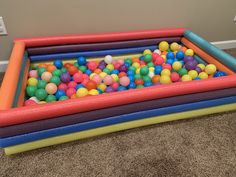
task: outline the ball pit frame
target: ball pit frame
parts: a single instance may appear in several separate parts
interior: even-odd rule
[[[63,116],[89,111],[140,102],[156,99],[163,99],[168,97],[212,91],[222,89],[231,88],[236,86],[235,67],[235,58],[216,48],[194,33],[184,28],[168,29],[141,31],[113,33],[81,35],[50,37],[19,39],[15,40],[8,67],[6,71],[0,92],[0,127],[5,127],[37,121],[51,119]],[[197,81],[177,83],[169,85],[153,86],[147,88],[123,91],[124,94],[116,93],[112,93],[90,97],[60,101],[43,105],[38,105],[26,107],[21,107],[13,108],[13,105],[21,106],[23,102],[28,70],[30,61],[25,53],[27,48],[52,47],[58,45],[74,45],[79,46],[79,44],[86,45],[97,43],[112,43],[119,42],[128,45],[127,41],[153,39],[162,38],[177,39],[181,38],[181,42],[186,46],[193,49],[197,55],[207,62],[215,64],[220,70],[226,72],[228,76]],[[197,110],[170,114],[122,123],[115,124],[89,130],[57,136],[23,144],[7,147],[4,150],[8,155],[46,146],[70,141],[98,135],[152,124],[162,122],[181,119],[218,112],[235,110],[236,104],[228,104],[224,101],[224,105],[201,109]],[[23,68],[23,61],[27,62],[24,70]],[[134,47],[142,47],[141,42],[139,45]],[[54,143],[49,141],[54,140]],[[123,95],[126,94],[125,99]],[[128,47],[133,45],[123,47]]]

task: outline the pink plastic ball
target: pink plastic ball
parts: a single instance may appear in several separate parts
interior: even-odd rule
[[[112,63],[114,66],[117,62],[118,64],[117,60],[113,60]]]
[[[84,86],[89,82],[89,81],[88,77],[87,79],[84,79],[82,83]]]
[[[120,78],[120,83],[122,86],[126,86],[125,87],[129,85],[130,81],[130,79],[126,76],[124,76]]]
[[[98,67],[98,63],[95,61],[90,61],[89,63],[88,61],[87,67],[92,71],[93,71]]]
[[[145,61],[140,60],[142,61],[140,61],[140,66],[142,66],[146,65]]]
[[[48,94],[52,94],[56,93],[57,89],[57,85],[53,83],[48,83],[45,88],[45,89]]]
[[[167,69],[171,70],[172,68],[173,67],[169,64],[163,64],[162,67],[163,69]]]
[[[89,76],[87,74],[83,74],[83,79],[86,80],[84,79],[89,79]]]
[[[123,65],[124,64],[124,60],[120,59],[117,61],[120,65]]]
[[[178,73],[176,72],[172,72],[170,76],[170,77],[172,81],[172,82],[176,82],[180,80],[180,77]]]
[[[81,83],[82,82],[84,78],[83,79],[83,74],[79,73],[75,73],[73,76],[73,80],[78,83]]]
[[[102,82],[102,78],[98,75],[97,74],[93,76],[92,80],[96,82],[98,84],[100,84]]]
[[[118,70],[121,65],[121,64],[117,62],[117,63],[114,64],[114,68]]]
[[[60,85],[59,83],[58,90],[62,90],[66,91],[68,87],[67,84],[63,83],[61,83]]]
[[[157,65],[162,65],[164,62],[164,58],[163,58],[160,56],[155,59],[154,60],[154,64]],[[155,53],[153,54],[157,54],[157,55],[159,54]]]
[[[106,85],[111,85],[114,81],[113,77],[109,75],[105,76],[103,80]]]
[[[115,83],[111,84],[111,86],[114,90],[115,91],[118,89],[119,85],[119,83],[117,82],[113,82]]]
[[[52,74],[49,72],[44,72],[44,74],[43,72],[41,76],[42,80],[46,80],[44,81],[49,82],[52,77]]]
[[[31,70],[29,73],[29,77],[38,78],[38,74],[37,70]]]
[[[68,83],[68,87],[71,88],[76,88],[77,84],[75,81],[71,81]]]
[[[158,58],[161,57],[158,53],[157,53],[152,53],[153,62],[154,61]]]
[[[76,93],[76,89],[74,88],[69,88],[66,90],[66,94],[69,98],[70,97]]]
[[[36,105],[37,104],[34,100],[28,99],[30,100],[26,100],[24,103],[25,106]]]

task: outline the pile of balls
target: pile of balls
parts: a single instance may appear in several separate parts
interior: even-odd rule
[[[225,73],[217,70],[216,66],[212,64],[205,65],[197,62],[193,57],[194,51],[178,44],[174,42],[170,46],[167,42],[163,41],[159,43],[159,48],[152,52],[151,50],[146,49],[140,57],[136,57],[123,59],[114,60],[112,56],[108,55],[102,61],[90,61],[83,57],[78,57],[77,61],[73,63],[64,63],[60,60],[56,60],[51,64],[41,63],[35,68],[29,71],[29,77],[27,82],[25,106],[70,99],[84,97],[90,95],[98,95],[100,94],[139,88],[162,84],[170,84],[175,82],[197,80],[215,77],[225,76]]]

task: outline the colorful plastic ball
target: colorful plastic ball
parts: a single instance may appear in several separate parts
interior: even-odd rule
[[[27,100],[24,102],[24,106],[26,106],[37,105],[37,103],[33,100],[29,100],[31,99]]]
[[[202,69],[201,68],[197,66],[195,69],[198,73],[202,72]]]
[[[54,84],[59,85],[61,82],[60,78],[57,76],[52,76],[52,78],[50,80],[51,83],[56,83]]]
[[[76,90],[78,90],[80,88],[84,88],[84,85],[82,84],[77,84],[76,86]]]
[[[162,75],[160,78],[160,83],[163,84],[171,84],[172,82],[170,76],[166,75]]]
[[[62,66],[65,67],[67,69],[72,66],[74,65],[71,63],[66,63]]]
[[[35,95],[37,99],[41,101],[42,100],[44,100],[47,96],[48,95],[45,89],[38,89],[37,91],[36,89]]]
[[[169,47],[169,46],[168,42],[164,41],[163,41],[159,43],[159,50],[162,51],[167,51]]]
[[[178,82],[180,79],[180,75],[176,72],[172,72],[170,76],[171,81],[174,82]]]
[[[128,86],[129,89],[135,89],[136,88],[136,84],[134,82],[130,82],[130,84]]]
[[[32,77],[27,80],[27,85],[32,86],[37,86],[38,80],[35,78]]]
[[[121,64],[122,66],[124,64],[124,60],[123,59],[119,59],[118,61],[117,59],[117,63]]]
[[[216,67],[214,64],[208,64],[205,68],[205,72],[208,74],[214,74],[215,73],[217,68]]]
[[[42,80],[38,80],[37,87],[37,88],[41,88],[44,89],[46,87],[47,83],[46,81]]]
[[[103,92],[103,91],[97,88],[97,90],[99,93],[100,94],[104,93]]]
[[[151,78],[150,77],[146,75],[147,76],[143,76],[142,78],[145,84],[146,81],[147,82],[151,82]]]
[[[60,78],[62,82],[66,83],[70,82],[71,78],[70,74],[68,73],[64,73],[62,74],[61,74]]]
[[[95,81],[91,80],[90,80],[86,83],[85,87],[89,90],[96,89],[97,87],[97,83]]]
[[[115,92],[118,88],[119,86],[119,83],[117,82],[113,82],[115,83],[111,84],[111,86]]]
[[[176,56],[176,57],[178,60],[182,60],[184,57],[184,52],[182,51],[177,51]]]
[[[92,77],[92,80],[96,82],[98,84],[99,84],[103,81],[102,80],[101,76],[100,76],[96,74]]]
[[[169,64],[164,63],[162,66],[163,69],[167,69],[171,70],[172,68],[173,67]]]
[[[197,77],[193,80],[201,80],[201,78]]]
[[[104,59],[105,63],[107,64],[111,64],[113,60],[112,56],[110,55],[106,55]]]
[[[144,85],[146,87],[148,87],[153,85],[152,82],[145,82]]]
[[[103,73],[102,71],[99,75],[102,79],[108,74],[104,72]]]
[[[155,70],[155,68],[153,67],[149,67],[149,72],[154,72]]]
[[[27,85],[26,90],[27,95],[31,97],[34,96],[37,89],[37,87],[35,86],[28,86]]]
[[[68,88],[76,88],[77,84],[75,81],[70,81],[68,84]]]
[[[116,90],[118,91],[122,91],[127,90],[127,88],[123,86],[118,86],[120,87]]]
[[[83,79],[83,74],[79,73],[75,73],[73,76],[73,80],[78,83],[81,83],[82,82],[84,78]]]
[[[161,65],[165,62],[164,58],[160,56],[161,57],[159,57],[154,60],[154,64],[157,65]]]
[[[193,61],[189,61],[186,63],[185,64],[185,68],[188,70],[194,70],[196,67],[198,63],[194,60]]]
[[[62,73],[62,71],[58,69],[57,69],[53,71],[52,74],[54,76],[58,76],[59,78]]]
[[[90,90],[89,90],[88,94],[91,95],[96,96],[94,95],[99,95],[99,94],[98,90],[94,89]]]
[[[198,77],[198,72],[195,70],[190,70],[188,73],[189,77],[190,75],[192,79],[196,79],[194,78]]]
[[[135,84],[138,85],[143,85],[144,83],[144,82],[141,78],[137,78],[136,80],[135,78]]]
[[[176,61],[172,64],[172,68],[176,71],[180,70],[182,67],[182,63],[178,61]]]
[[[119,81],[119,76],[116,74],[111,74],[111,76],[115,82]]]
[[[149,70],[147,66],[143,66],[142,68],[141,66],[140,73],[142,75],[147,75],[149,72]]]
[[[57,89],[57,85],[53,83],[48,83],[45,88],[45,89],[48,94],[52,94],[56,93]]]
[[[166,62],[166,64],[168,64],[172,65],[174,62],[174,60],[172,59],[167,59]]]
[[[171,72],[169,69],[163,69],[161,72],[161,76],[167,75],[165,76],[170,76]]]
[[[111,71],[115,69],[113,64],[109,64],[105,67]]]
[[[169,59],[174,59],[175,58],[175,54],[172,52],[168,52],[166,56],[168,60]]]
[[[107,86],[103,83],[99,84],[97,88],[101,90],[103,92],[104,92]]]
[[[199,73],[198,77],[201,79],[207,79],[208,78],[208,74],[206,72],[203,72]]]
[[[61,83],[60,85],[59,83],[58,90],[62,90],[66,91],[68,87],[67,84],[63,83]]]
[[[181,78],[181,79],[183,82],[187,81],[191,81],[192,79],[192,77],[190,75],[186,74],[187,75],[183,75]]]
[[[221,71],[218,71],[214,73],[213,77],[217,77],[226,76],[226,73],[225,73]]]
[[[156,75],[152,77],[152,83],[156,83],[160,82],[160,75]],[[138,85],[140,85],[139,83]],[[142,85],[142,84],[141,83],[141,85]]]
[[[87,62],[86,58],[84,57],[80,57],[77,59],[77,63],[81,66],[86,64]]]
[[[102,70],[98,68],[94,70],[94,73],[98,74],[102,72]]]
[[[196,66],[199,67],[200,67],[202,71],[205,69],[205,65],[201,63]]]
[[[150,54],[145,54],[144,56],[144,60],[147,64],[148,63],[152,61],[152,55]]]
[[[33,78],[31,77],[36,78],[38,77],[38,71],[36,70],[31,70],[29,73],[29,77]]]
[[[66,91],[66,96],[70,97],[76,93],[76,89],[71,87],[72,88],[68,88]]]
[[[185,51],[185,55],[189,56],[193,56],[194,55],[194,51],[192,49],[188,49]]]
[[[161,56],[157,53],[152,53],[152,57],[153,61],[157,59],[157,58]]]
[[[126,76],[122,76],[124,77],[121,77],[119,81],[120,83],[120,85],[125,86],[125,87],[129,85],[130,81],[130,79]]]
[[[103,82],[107,85],[111,85],[114,81],[113,77],[109,75],[108,75],[103,78]]]
[[[182,76],[188,73],[188,71],[184,68],[180,68],[182,69],[178,70],[178,74],[181,76]]]
[[[66,100],[70,99],[66,96],[62,96],[58,99],[61,101],[62,100]]]
[[[55,65],[57,69],[61,69],[63,66],[63,64],[61,60],[56,60],[52,63]]]
[[[83,65],[81,66],[79,66],[79,70],[83,73],[87,70],[87,67]]]
[[[191,56],[185,56],[183,60],[186,64],[188,61],[193,61],[195,59]]]
[[[92,71],[88,69],[83,73],[89,76],[92,74]]]
[[[119,71],[122,72],[127,72],[128,70],[128,65],[127,67],[124,63],[124,65],[122,65],[119,67]]]
[[[153,71],[149,71],[148,77],[149,76],[151,78],[155,75]]]
[[[45,71],[46,73],[46,68],[42,67],[43,68],[39,68],[38,71],[39,76],[41,76]]]
[[[161,51],[159,49],[155,49],[153,52],[153,53],[157,53],[157,54],[161,55]]]
[[[112,73],[111,72],[111,70],[107,68],[104,68],[103,71],[104,72],[108,74]]]
[[[44,72],[43,74],[42,72],[41,79],[47,81],[45,82],[49,82],[52,77],[52,74],[49,72]]]
[[[87,63],[87,67],[92,71],[93,71],[97,68],[99,64],[95,61],[91,61]]]
[[[49,65],[48,65],[46,69],[47,69],[47,71],[52,73],[53,71],[57,69],[56,66],[55,66],[51,64]]]
[[[34,96],[29,98],[31,100],[33,100],[37,103],[40,101]]]
[[[150,54],[152,54],[152,51],[148,49],[145,49],[143,53],[143,55]]]
[[[114,92],[114,89],[110,86],[108,86],[105,90],[106,93],[109,93]]]
[[[46,98],[46,102],[53,102],[57,100],[56,97],[57,96],[52,95],[48,95]]]
[[[171,42],[170,48],[173,52],[177,51],[179,48],[179,44],[175,42],[173,42],[172,44]]]
[[[154,74],[155,73],[156,74],[160,74],[162,70],[162,66],[155,66]]]
[[[73,75],[78,72],[78,68],[75,66],[70,66],[69,68],[68,66],[68,71],[70,75]]]
[[[65,73],[69,71],[67,69],[63,67],[61,70],[62,73]]]
[[[60,97],[65,96],[66,96],[66,94],[64,90],[57,90],[57,92],[55,94],[56,97],[59,101]]]

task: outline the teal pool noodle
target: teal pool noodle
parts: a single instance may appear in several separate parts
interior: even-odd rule
[[[193,56],[195,60],[199,63],[206,65],[209,64],[197,55],[195,55]]]
[[[236,58],[230,55],[218,48],[213,45],[199,36],[193,32],[189,30],[186,30],[184,33],[184,37],[185,37],[189,40],[195,44],[203,50],[209,54],[215,57],[219,61],[225,65],[230,68],[235,72],[236,72]]]

